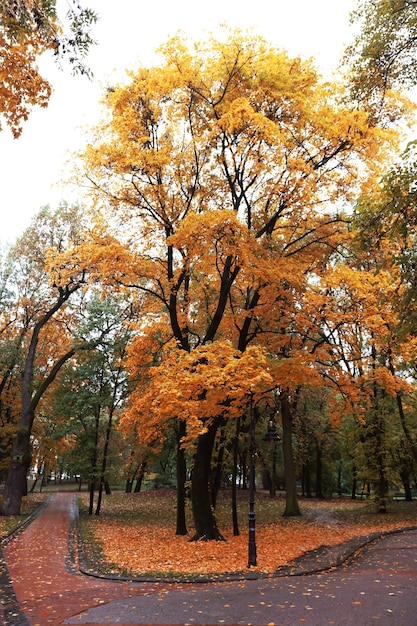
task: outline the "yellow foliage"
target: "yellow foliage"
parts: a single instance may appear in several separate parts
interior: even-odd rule
[[[160,364],[149,369],[145,387],[141,386],[132,394],[129,407],[122,417],[121,424],[122,428],[131,429],[139,424],[140,437],[151,442],[158,438],[157,433],[159,427],[159,437],[163,436],[161,425],[174,418],[184,420],[187,425],[187,440],[192,442],[201,434],[206,431],[207,423],[220,416],[234,418],[242,414],[248,402],[249,396],[258,397],[272,382],[268,361],[264,350],[258,346],[250,347],[242,354],[226,341],[217,341],[213,343],[195,348],[191,353],[178,349],[172,349]]]
[[[173,418],[184,419],[192,441],[219,415],[234,417],[242,410],[249,394],[271,386],[294,390],[301,385],[319,386],[324,379],[346,394],[351,383],[351,398],[357,399],[358,391],[345,371],[336,372],[336,361],[345,359],[345,342],[349,345],[348,359],[356,362],[360,349],[355,334],[361,324],[370,338],[397,321],[394,309],[379,310],[380,296],[388,287],[390,278],[336,266],[333,254],[349,244],[352,236],[339,212],[342,205],[379,177],[385,158],[397,141],[396,132],[371,125],[365,112],[354,108],[343,85],[321,81],[310,61],[294,60],[259,37],[231,31],[221,41],[212,38],[193,44],[177,35],[160,48],[160,64],[130,72],[127,85],[117,85],[106,96],[107,117],[98,127],[82,158],[83,175],[88,174],[94,211],[100,217],[89,241],[63,256],[51,254],[48,264],[54,283],[85,271],[93,282],[100,279],[106,288],[127,288],[144,313],[137,325],[137,335],[129,353],[128,366],[136,385],[123,420],[124,428],[133,430],[139,422],[143,439],[157,442],[163,435],[160,427]]]

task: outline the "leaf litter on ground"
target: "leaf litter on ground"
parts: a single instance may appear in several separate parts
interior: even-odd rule
[[[218,525],[227,542],[190,541],[193,534],[191,510],[187,510],[188,536],[175,535],[176,503],[176,491],[160,489],[131,494],[116,492],[105,499],[100,516],[86,516],[87,493],[81,496],[81,526],[84,548],[90,569],[103,573],[128,576],[190,577],[197,576],[217,576],[247,571],[248,550],[247,491],[239,493],[239,536],[234,536],[231,521],[230,491],[222,491],[216,510]],[[256,494],[256,519],[257,567],[251,567],[251,571],[268,575],[305,553],[323,546],[334,546],[361,536],[414,526],[416,520],[417,502],[392,502],[387,513],[378,515],[373,502],[340,498],[322,500],[304,499],[300,501],[302,517],[283,517],[286,502],[283,497],[270,498],[264,492]]]

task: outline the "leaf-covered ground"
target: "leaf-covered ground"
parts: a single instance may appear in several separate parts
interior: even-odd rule
[[[131,575],[183,576],[210,575],[247,571],[248,549],[247,492],[240,493],[239,512],[240,536],[232,536],[230,492],[222,493],[216,512],[218,524],[227,542],[189,542],[193,532],[191,511],[187,511],[189,536],[175,536],[175,491],[158,490],[133,494],[116,493],[105,498],[100,516],[81,514],[82,533],[89,568],[104,573]],[[417,524],[417,503],[392,502],[386,515],[377,514],[373,503],[348,499],[319,500],[301,500],[302,517],[283,518],[284,498],[270,499],[266,494],[258,493],[256,499],[256,538],[258,567],[251,570],[269,574],[301,554],[324,545],[336,545],[357,537],[380,531],[396,529]],[[87,504],[87,495],[82,495],[83,504]]]
[[[38,509],[47,498],[49,494],[45,492],[37,492],[22,499],[21,515],[8,517],[0,516],[0,540],[6,535],[13,530],[23,522],[33,513]],[[2,498],[0,495],[0,507],[2,504]]]

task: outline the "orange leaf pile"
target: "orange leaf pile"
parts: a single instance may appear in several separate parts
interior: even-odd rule
[[[246,571],[248,558],[248,539],[247,524],[243,518],[245,502],[241,502],[240,536],[233,536],[231,524],[226,522],[218,524],[227,542],[190,542],[190,536],[175,536],[175,501],[169,492],[145,492],[134,495],[119,494],[106,501],[102,515],[83,522],[91,526],[95,540],[100,543],[104,557],[112,566],[114,571],[142,575],[149,574],[161,576],[188,575],[216,575]],[[400,515],[377,516],[370,503],[338,500],[321,502],[302,501],[303,516],[296,518],[283,518],[284,502],[279,497],[272,501],[263,495],[258,500],[259,518],[256,528],[257,558],[258,566],[250,570],[270,574],[303,553],[325,545],[336,545],[356,537],[379,531],[404,527],[412,525],[416,503],[411,503],[412,512]],[[223,519],[226,511],[230,514],[230,507],[225,500],[218,517]],[[169,509],[171,520],[166,516]]]

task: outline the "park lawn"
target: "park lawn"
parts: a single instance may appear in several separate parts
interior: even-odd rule
[[[193,532],[191,511],[187,510],[189,535],[175,536],[175,490],[152,490],[134,494],[115,493],[104,498],[100,516],[88,516],[85,511],[88,500],[87,494],[81,494],[81,530],[88,569],[102,573],[132,576],[144,576],[149,575],[163,577],[218,575],[247,571],[248,549],[248,492],[239,493],[239,516],[240,536],[232,536],[230,491],[221,493],[216,511],[219,528],[226,542],[190,542]],[[256,523],[257,567],[250,570],[269,575],[303,553],[324,546],[336,545],[351,539],[373,533],[414,526],[417,519],[417,502],[391,502],[386,514],[378,514],[373,503],[369,501],[348,499],[300,500],[302,517],[284,518],[285,500],[279,497],[272,499],[266,493],[256,493]]]

